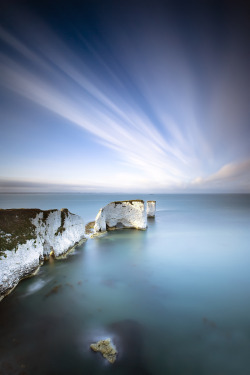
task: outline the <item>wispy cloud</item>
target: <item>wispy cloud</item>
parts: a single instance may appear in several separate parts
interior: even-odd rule
[[[231,163],[225,165],[215,173],[205,178],[198,177],[192,181],[192,185],[198,188],[205,189],[213,189],[221,191],[233,191],[250,192],[250,160],[246,160],[238,163]]]
[[[1,55],[1,83],[11,90],[44,107],[86,130],[95,136],[98,141],[116,151],[127,163],[137,167],[154,180],[177,181],[181,178],[185,178],[185,172],[181,165],[187,163],[188,156],[184,154],[172,138],[171,142],[167,142],[157,128],[138,105],[123,101],[123,93],[118,91],[114,92],[109,86],[102,88],[102,82],[95,77],[95,84],[87,78],[89,68],[85,69],[84,64],[81,72],[77,67],[77,57],[60,42],[60,50],[57,55],[58,44],[50,45],[50,50],[53,50],[53,54],[47,54],[44,50],[44,54],[50,58],[56,68],[52,69],[47,62],[26,47],[2,29],[0,35],[4,41],[23,54],[35,68],[39,69],[39,75],[34,73],[23,64]],[[46,39],[51,41],[56,38],[46,30],[41,34],[46,35]],[[67,80],[62,76],[61,72],[67,75]],[[53,74],[53,81],[48,80]],[[73,98],[68,93],[74,92]],[[63,61],[62,55],[67,57]],[[177,134],[178,130],[172,132]]]
[[[239,86],[238,80],[233,84],[238,90],[237,94],[226,92],[231,68],[213,85],[214,95],[213,100],[204,104],[204,96],[201,108],[197,106],[199,91],[196,82],[196,78],[186,54],[181,38],[171,32],[159,17],[159,25],[155,22],[142,22],[140,31],[137,27],[125,33],[116,25],[119,37],[112,36],[113,55],[101,54],[97,44],[89,44],[79,31],[79,39],[93,59],[87,59],[84,53],[78,54],[46,25],[39,20],[39,28],[32,28],[32,37],[27,37],[28,33],[15,35],[6,29],[0,27],[0,39],[11,52],[0,54],[0,68],[1,86],[43,107],[65,119],[71,124],[81,128],[97,142],[112,150],[121,163],[121,167],[126,164],[126,170],[131,169],[130,173],[124,171],[113,173],[114,184],[131,188],[138,185],[164,189],[213,183],[218,180],[231,184],[232,179],[224,177],[228,173],[233,175],[233,167],[222,166],[239,156],[239,144],[230,155],[229,146],[233,143],[232,134],[238,131],[243,133],[245,128],[245,104],[238,99],[245,96],[245,88]],[[215,137],[226,133],[227,123],[230,133],[225,136],[226,144],[220,150]],[[33,25],[34,21],[27,16],[25,24]],[[198,180],[196,176],[206,176],[210,173],[212,177],[203,177]],[[209,109],[213,112],[207,116]],[[222,103],[224,110],[219,109]],[[219,173],[214,172],[222,167]],[[237,109],[234,113],[234,104]]]

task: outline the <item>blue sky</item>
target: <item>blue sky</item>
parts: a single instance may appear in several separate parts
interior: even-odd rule
[[[170,2],[150,1],[103,1],[94,0],[85,2],[71,1],[42,1],[36,5],[31,1],[8,2],[3,7],[0,18],[0,124],[1,128],[0,151],[0,191],[24,191],[133,192],[165,193],[177,192],[250,192],[250,178],[249,69],[250,63],[249,22],[244,2],[180,1]]]

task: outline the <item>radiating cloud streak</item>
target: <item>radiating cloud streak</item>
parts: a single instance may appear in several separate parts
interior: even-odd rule
[[[175,28],[158,14],[156,21],[151,21],[147,13],[141,20],[140,28],[134,23],[132,29],[125,29],[123,23],[115,25],[116,33],[110,34],[111,29],[106,28],[107,40],[101,39],[97,44],[88,42],[79,30],[79,42],[86,53],[78,53],[44,23],[40,21],[38,30],[29,16],[24,20],[33,31],[30,38],[20,32],[16,34],[0,26],[0,38],[6,50],[0,54],[0,84],[3,90],[8,90],[58,115],[86,132],[86,141],[91,134],[97,142],[112,150],[127,170],[131,169],[131,173],[114,171],[113,184],[117,187],[126,185],[129,190],[139,185],[162,191],[178,188],[188,189],[200,185],[209,186],[219,180],[223,186],[231,185],[232,177],[238,169],[240,177],[243,164],[230,164],[236,159],[244,159],[248,156],[246,135],[248,134],[246,99],[248,87],[243,81],[244,74],[248,69],[244,62],[240,78],[230,79],[230,74],[238,68],[242,67],[240,57],[236,60],[231,56],[232,50],[226,51],[220,62],[220,67],[214,66],[213,80],[203,94],[196,82],[202,77],[195,73],[186,52],[181,32],[174,34]],[[102,41],[105,54],[102,54],[99,45]],[[237,55],[241,56],[242,50],[239,46]],[[103,184],[104,188],[109,188],[109,184]],[[225,58],[230,57],[230,64]],[[123,22],[127,23],[125,14]],[[214,78],[219,73],[219,79]],[[245,178],[243,184],[246,189]]]
[[[8,88],[36,103],[58,114],[66,119],[92,133],[110,147],[122,154],[125,160],[136,165],[149,175],[156,176],[164,173],[166,179],[172,180],[176,176],[182,175],[179,168],[175,166],[177,157],[181,152],[176,148],[170,146],[148,119],[146,124],[141,121],[138,117],[134,120],[133,108],[126,114],[120,109],[116,111],[116,105],[109,99],[88,81],[80,72],[72,73],[74,68],[70,69],[59,63],[56,58],[52,61],[76,83],[80,84],[83,91],[79,90],[79,95],[83,100],[79,99],[74,102],[66,95],[62,94],[57,88],[39,77],[31,73],[24,67],[10,60],[6,60],[2,58],[1,70],[3,75],[2,83]],[[72,82],[63,82],[65,92],[70,91]],[[38,64],[40,68],[43,64],[36,55],[32,60],[33,64]],[[87,97],[86,92],[95,98],[95,103]],[[33,53],[25,49],[26,54],[30,59]],[[11,37],[5,39],[6,42],[13,41]],[[163,172],[168,164],[168,172]],[[66,56],[70,55],[66,51],[63,51]],[[11,43],[15,46],[21,44],[17,43]],[[2,37],[7,33],[1,33]],[[53,74],[57,75],[56,70]],[[183,155],[180,156],[184,159]]]

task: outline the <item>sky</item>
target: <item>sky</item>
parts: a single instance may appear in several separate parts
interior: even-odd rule
[[[250,22],[247,2],[228,0],[170,1],[108,0],[68,1],[0,0],[0,192],[126,192],[161,193],[250,193]]]

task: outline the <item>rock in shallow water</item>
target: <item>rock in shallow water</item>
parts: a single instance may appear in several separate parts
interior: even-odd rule
[[[108,338],[109,339],[101,340],[96,343],[91,344],[90,347],[93,351],[98,352],[100,352],[103,356],[105,358],[111,363],[114,363],[116,359],[116,355],[117,353],[116,349],[112,346],[111,340]]]

